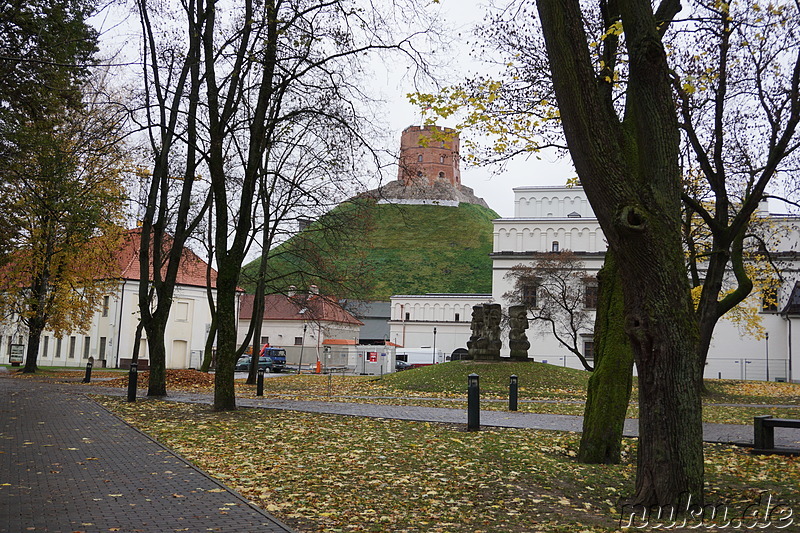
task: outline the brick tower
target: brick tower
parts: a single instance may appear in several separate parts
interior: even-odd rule
[[[459,135],[454,129],[435,126],[409,126],[402,132],[399,165],[398,180],[404,185],[432,186],[437,182],[449,183],[457,188],[461,185],[461,180],[459,166]]]

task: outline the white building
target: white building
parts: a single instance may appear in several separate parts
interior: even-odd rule
[[[449,355],[466,345],[471,333],[469,325],[473,305],[491,302],[500,303],[505,310],[512,302],[504,296],[513,290],[514,280],[507,276],[515,265],[532,263],[535,254],[571,250],[583,264],[589,280],[595,276],[603,264],[607,245],[602,230],[581,187],[530,187],[514,188],[515,204],[514,217],[494,220],[492,295],[435,294],[394,296],[392,300],[391,341],[405,348],[432,347],[436,327],[436,347]],[[762,306],[763,295],[755,293],[749,297],[748,304],[759,309],[759,317],[767,335],[760,339],[739,329],[738,325],[726,319],[720,320],[716,328],[705,371],[705,378],[776,380],[800,380],[800,369],[796,368],[797,357],[793,355],[792,339],[800,335],[800,220],[797,216],[770,214],[765,202],[759,215],[768,219],[768,226],[773,228],[767,244],[783,275],[777,293],[777,305]],[[582,369],[579,358],[561,345],[547,329],[532,324],[527,333],[531,345],[528,355],[536,361]],[[592,355],[594,346],[591,327],[581,332],[579,345],[585,357]],[[505,342],[500,355],[510,354]]]
[[[95,367],[128,368],[130,364],[138,321],[139,260],[140,230],[130,230],[126,236],[117,258],[119,269],[119,280],[115,290],[105,297],[101,309],[95,312],[89,329],[58,337],[46,329],[42,334],[37,362],[41,366],[85,366],[89,358],[93,356]],[[199,368],[211,318],[206,291],[206,263],[189,250],[185,249],[174,293],[173,301],[165,333],[166,355],[166,368]],[[27,344],[27,329],[18,321],[0,323],[0,333],[4,340],[0,356],[0,363],[8,363],[12,344]],[[142,332],[139,356],[139,370],[147,368],[149,362],[146,335]],[[212,271],[212,295],[216,294],[215,284],[216,272]]]
[[[512,289],[513,282],[507,276],[512,266],[531,262],[534,253],[570,250],[583,262],[589,276],[595,276],[603,262],[606,246],[602,231],[582,189],[578,187],[523,187],[515,189],[515,217],[494,220],[493,272],[492,299],[506,307],[510,302],[503,296]],[[768,216],[771,226],[779,228],[781,236],[767,243],[767,248],[777,257],[784,278],[778,291],[778,305],[760,309],[760,317],[767,334],[766,339],[757,339],[741,332],[736,324],[723,318],[717,325],[708,358],[705,378],[744,379],[799,379],[798,370],[790,374],[792,365],[791,338],[800,332],[792,318],[800,318],[800,305],[788,306],[793,293],[800,304],[800,291],[794,287],[799,278],[797,253],[800,237],[798,230],[799,219],[793,216],[768,214],[765,203],[760,216]],[[531,343],[530,356],[539,361],[581,369],[579,359],[559,344],[552,335],[529,330],[528,336]],[[592,332],[588,330],[582,334],[584,355],[589,355],[593,349]],[[749,303],[760,307],[762,295],[752,294]]]

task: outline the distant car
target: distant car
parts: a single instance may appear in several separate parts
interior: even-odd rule
[[[258,368],[272,373],[274,372],[278,373],[283,371],[286,364],[276,357],[261,356],[258,361]],[[235,371],[248,371],[251,363],[251,356],[242,356],[237,362],[235,366]]]
[[[410,364],[404,361],[398,360],[397,360],[395,364],[395,369],[396,371],[400,371],[413,368],[413,365]]]
[[[251,356],[241,356],[235,366],[235,371],[248,371],[251,360]]]

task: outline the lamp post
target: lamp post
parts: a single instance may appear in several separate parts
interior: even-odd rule
[[[433,355],[432,364],[436,364],[436,337],[437,329],[435,326],[433,329]]]
[[[467,419],[468,417],[467,428],[468,431],[480,431],[480,401],[479,376],[472,372],[468,377],[468,398]]]
[[[769,334],[767,331],[765,334],[765,347],[766,369],[766,381],[770,381],[769,368]]]
[[[305,341],[305,337],[307,328],[307,324],[303,324],[303,331],[302,342],[301,347],[300,358],[298,366],[297,374],[300,374],[301,370],[303,354],[304,347]]]

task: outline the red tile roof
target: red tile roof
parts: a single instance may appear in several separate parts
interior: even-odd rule
[[[140,268],[139,253],[141,246],[141,229],[137,228],[128,231],[123,240],[117,259],[121,278],[127,280],[140,280]],[[207,283],[207,263],[188,248],[184,247],[183,254],[177,275],[176,284],[183,285],[205,287]],[[210,277],[211,287],[216,287],[217,272],[211,268]]]
[[[265,295],[265,303],[264,320],[288,320],[314,322],[330,322],[360,326],[364,324],[330,298],[316,294],[303,294],[290,297],[280,294]],[[246,294],[240,298],[240,319],[251,320],[253,313],[254,295]]]

